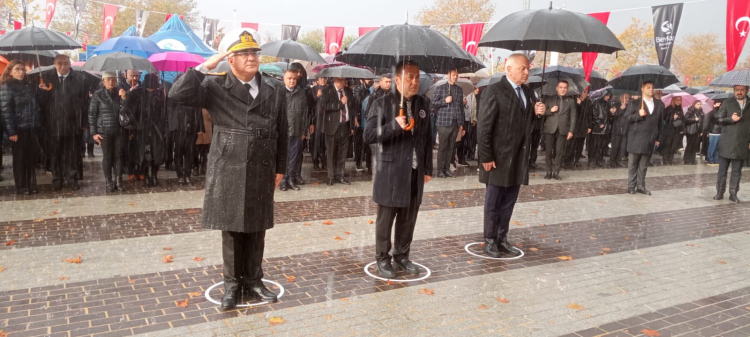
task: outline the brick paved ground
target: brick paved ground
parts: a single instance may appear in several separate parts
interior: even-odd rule
[[[427,185],[412,248],[412,259],[430,269],[431,276],[421,281],[396,283],[374,280],[363,271],[373,259],[375,205],[370,201],[371,179],[367,174],[352,172],[352,186],[325,187],[323,173],[311,172],[306,162],[304,172],[309,182],[300,192],[276,192],[276,227],[267,233],[264,278],[283,285],[285,293],[278,303],[222,312],[204,296],[205,291],[222,279],[219,232],[201,230],[202,177],[191,186],[176,185],[172,172],[165,171],[160,188],[147,189],[134,182],[126,194],[106,195],[99,175],[99,157],[87,160],[87,172],[81,192],[53,192],[44,184],[36,196],[15,196],[12,187],[0,187],[0,330],[9,336],[241,336],[279,335],[460,336],[600,336],[750,336],[750,204],[711,201],[716,169],[701,165],[650,168],[648,184],[654,196],[626,195],[624,169],[575,170],[563,172],[563,182],[544,180],[532,174],[531,185],[523,188],[512,222],[511,242],[526,253],[522,259],[503,261],[485,260],[467,252],[465,246],[481,240],[483,187],[477,183],[475,167],[460,169],[457,179],[437,179]],[[748,178],[744,178],[740,198],[750,199]],[[221,286],[210,291],[211,298],[221,298]],[[81,254],[80,264],[64,262]],[[175,262],[163,263],[162,257],[172,255]],[[283,318],[283,324],[271,324],[271,318]],[[478,254],[481,248],[474,244],[468,250]],[[407,281],[411,278],[400,274],[395,281]]]

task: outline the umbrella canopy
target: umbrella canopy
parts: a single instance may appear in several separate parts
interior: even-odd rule
[[[596,90],[604,88],[607,84],[608,80],[602,74],[595,70],[592,70],[588,81],[590,84],[590,90]],[[578,73],[585,78],[585,73],[583,68],[574,68]]]
[[[627,69],[620,75],[609,82],[609,85],[616,89],[633,93],[640,92],[641,86],[643,82],[649,80],[654,82],[654,88],[665,88],[672,84],[679,83],[679,81],[675,75],[665,68],[657,65],[637,65]]]
[[[269,42],[261,46],[261,55],[283,58],[302,60],[313,62],[325,63],[325,61],[315,50],[307,45],[289,39],[277,41]]]
[[[463,91],[463,97],[466,97],[474,91],[474,86],[471,81],[467,79],[459,78],[456,83]],[[426,93],[425,96],[430,99],[433,99],[436,88],[449,82],[446,78],[435,83],[431,87]]]
[[[273,76],[271,77],[283,78],[285,70],[285,69],[282,68],[276,65],[270,64],[261,64],[259,67],[259,71],[266,75]],[[227,68],[229,68],[228,63],[227,64]],[[230,71],[232,70],[227,70]]]
[[[121,52],[147,58],[154,54],[160,53],[164,52],[156,43],[148,39],[144,38],[128,36],[120,36],[122,37],[112,38],[107,40],[97,47],[93,52],[96,55],[101,55],[116,52]]]
[[[725,93],[709,94],[706,96],[716,101],[722,101],[726,99],[733,98],[734,96],[734,94],[733,93],[723,92]]]
[[[82,68],[84,70],[97,71],[101,72],[106,71],[123,71],[132,70],[147,71],[150,73],[156,73],[157,71],[155,67],[150,63],[148,59],[134,55],[120,52],[115,52],[93,57],[86,62]]]
[[[530,10],[516,12],[506,16],[493,26],[482,38],[479,44],[480,47],[491,47],[512,50],[533,50],[554,51],[564,53],[595,52],[602,53],[611,53],[625,49],[617,38],[608,27],[595,18],[586,14],[560,9],[552,9],[550,4],[550,9]]]
[[[662,99],[666,107],[670,105],[674,97],[682,97],[682,104],[681,104],[683,112],[687,112],[688,108],[697,100],[702,102],[701,107],[704,112],[707,113],[713,110],[714,100],[702,94],[690,95],[692,94],[684,93],[676,93],[663,96]]]
[[[422,71],[420,71],[420,78],[419,89],[418,94],[423,95],[425,95],[435,82],[434,78],[429,74],[426,73]]]
[[[165,52],[163,53],[153,54],[147,59],[152,63],[156,69],[163,71],[168,71],[185,72],[188,68],[197,66],[205,61],[201,56],[184,52]]]
[[[37,66],[45,66],[54,64],[54,59],[59,53],[55,51],[49,50],[40,50],[38,51],[20,51],[0,52],[0,55],[4,56],[9,61],[15,60],[19,60],[24,62],[29,61],[38,62]]]
[[[338,66],[324,69],[317,74],[316,77],[330,77],[334,78],[338,77],[347,78],[370,79],[374,78],[375,74],[365,69],[349,66]]]
[[[335,60],[354,65],[389,69],[402,60],[410,60],[418,64],[420,69],[426,72],[441,72],[446,73],[453,69],[458,69],[459,73],[466,72],[474,72],[485,67],[481,63],[477,63],[474,58],[446,36],[428,28],[414,25],[403,24],[387,26],[375,30],[359,38],[350,44],[347,50],[336,56]]]
[[[741,85],[750,86],[750,67],[745,69],[737,69],[723,74],[715,78],[710,84],[710,86],[725,87],[732,87],[736,85]]]
[[[700,89],[694,88],[684,88],[683,91],[687,93],[692,95],[696,95],[696,94],[700,93]]]
[[[502,77],[505,76],[505,73],[496,73],[490,77],[482,79],[477,83],[476,87],[485,87],[495,83],[499,82]]]
[[[0,51],[6,51],[59,50],[76,49],[82,46],[71,38],[64,34],[53,30],[35,27],[28,27],[19,30],[11,31],[0,37]]]
[[[556,88],[560,80],[564,80],[568,82],[568,90],[565,96],[576,96],[580,94],[588,85],[582,86],[575,84],[578,79],[564,74],[558,76],[554,77],[546,77],[547,81],[542,87],[541,94],[545,96],[552,96],[557,95]]]
[[[672,84],[662,89],[662,92],[665,94],[672,94],[684,92],[682,88],[677,84]]]
[[[613,90],[614,89],[610,86],[608,85],[603,88],[590,92],[589,96],[592,100],[600,98],[604,96],[608,93],[612,94]]]
[[[183,51],[198,55],[207,58],[217,53],[216,51],[205,43],[192,30],[178,15],[172,15],[156,33],[147,38],[154,42],[164,51]]]
[[[576,68],[561,66],[550,66],[545,68],[535,68],[530,70],[528,74],[539,76],[544,72],[543,79],[547,80],[548,83],[543,91],[546,96],[547,94],[547,87],[551,86],[552,90],[551,95],[555,94],[554,89],[560,80],[566,80],[569,85],[569,91],[573,91],[579,93],[591,84],[585,80],[585,76],[579,72]]]
[[[71,66],[71,69],[79,72],[84,75],[85,81],[86,86],[90,89],[97,87],[101,81],[101,75],[97,72],[84,70],[78,66]],[[42,67],[36,68],[28,72],[27,75],[32,82],[38,82],[39,74],[42,73],[52,72],[56,71],[54,66],[44,66]]]

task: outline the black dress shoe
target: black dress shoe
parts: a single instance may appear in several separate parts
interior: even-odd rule
[[[724,196],[724,193],[722,192],[718,193],[713,197],[713,200],[723,200]]]
[[[547,172],[547,173],[544,178],[545,179],[549,180],[550,179],[552,178],[552,174],[551,172]]]
[[[301,189],[294,183],[293,179],[291,179],[287,181],[287,186],[291,189],[298,191]]]
[[[636,193],[636,189],[634,188],[628,188],[628,194],[635,195]]]
[[[378,261],[376,264],[377,270],[379,274],[381,277],[390,279],[396,277],[396,274],[394,270],[390,260],[384,260],[382,261]]]
[[[225,281],[225,293],[221,300],[221,310],[230,310],[235,308],[237,304],[241,299],[241,294],[242,290],[240,286],[236,283],[227,284]]]
[[[531,163],[529,166],[531,167],[529,168],[536,169],[541,169],[541,167],[535,163]]]
[[[446,178],[446,176],[444,172],[443,171],[439,171],[437,175],[438,178]]]
[[[341,184],[350,185],[352,184],[345,178],[339,178],[337,182]]]
[[[406,272],[407,274],[418,275],[420,271],[418,267],[407,258],[403,258],[399,259],[394,259],[393,263],[393,267],[397,270],[402,270]]]
[[[334,185],[335,181],[335,179],[330,179],[325,183],[329,186],[330,186]]]
[[[74,180],[70,182],[70,186],[71,190],[76,191],[80,189],[80,187],[76,180]]]
[[[489,239],[485,238],[483,250],[486,255],[493,258],[498,258],[502,255],[501,254],[498,249],[495,239]]]
[[[451,170],[446,170],[444,173],[446,177],[454,178],[456,176],[451,172],[449,171]]]
[[[736,194],[730,193],[729,200],[736,203],[740,203],[740,201],[737,196]]]
[[[559,172],[555,172],[554,174],[553,172],[552,178],[559,181],[562,180],[559,174]]]
[[[501,237],[503,238],[498,238],[497,243],[497,248],[501,255],[501,256],[506,257],[517,257],[521,255],[522,254],[520,250],[514,248],[508,243],[507,238],[508,237]]]
[[[288,185],[286,180],[282,180],[279,185],[279,190],[283,191],[287,191],[288,189]]]
[[[638,187],[637,192],[645,195],[650,195],[648,196],[652,195],[650,191],[644,188],[639,188]]]
[[[192,181],[190,177],[188,176],[184,178],[185,185],[186,184],[192,184]]]
[[[244,284],[245,291],[249,296],[251,298],[260,300],[266,302],[273,303],[278,301],[277,295],[266,288],[262,281],[257,281],[251,284]]]
[[[305,185],[306,183],[306,182],[301,176],[297,176],[294,180],[295,184],[298,185]]]
[[[105,184],[105,190],[107,193],[111,193],[114,192],[114,183],[111,181],[106,181]]]
[[[121,179],[117,179],[116,181],[115,179],[115,188],[121,192],[124,192],[126,190],[123,185],[123,183]]]

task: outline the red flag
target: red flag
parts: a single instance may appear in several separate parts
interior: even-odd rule
[[[247,28],[254,29],[252,30],[258,31],[258,23],[256,23],[242,22],[241,25],[242,28]]]
[[[118,11],[118,6],[109,4],[105,4],[104,7],[103,17],[104,17],[102,37],[102,42],[106,41],[111,37],[115,19]]]
[[[690,76],[685,76],[685,80],[684,82],[685,86],[689,86],[690,78]]]
[[[47,0],[46,3],[46,28],[49,28],[52,18],[55,12],[56,4],[56,0]]]
[[[5,35],[6,31],[7,30],[0,30],[0,35]]]
[[[598,56],[598,53],[588,52],[583,52],[582,55],[582,61],[586,80],[589,81],[590,77],[591,71]],[[604,12],[600,13],[594,13],[588,14],[601,22],[605,25],[607,25],[608,19],[611,12]]]
[[[84,42],[82,43],[82,47],[83,51],[87,51],[88,38],[88,34],[86,34],[88,33],[84,34]]]
[[[72,33],[71,31],[67,31],[65,34],[70,37]]]
[[[359,27],[359,36],[365,35],[365,34],[369,32],[377,29],[381,27]]]
[[[744,0],[727,0],[726,40],[727,62],[727,71],[733,70],[741,54],[748,35],[750,32],[750,1]]]
[[[325,33],[326,53],[331,54],[329,55],[334,55],[340,50],[343,39],[344,31],[344,27],[325,27]]]
[[[480,41],[483,31],[484,23],[472,23],[468,24],[462,24],[461,27],[462,33],[463,49],[468,52],[475,56],[478,50],[478,42]]]
[[[13,24],[14,26],[14,30],[18,30],[22,29],[22,22],[14,20]]]
[[[712,79],[713,78],[709,75],[708,77],[707,75],[706,86],[709,86]]]
[[[165,22],[169,20],[173,15],[174,14],[166,14],[165,21]],[[180,19],[184,19],[184,16],[183,15],[179,15],[179,16]]]

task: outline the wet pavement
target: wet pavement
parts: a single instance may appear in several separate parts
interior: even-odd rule
[[[40,174],[40,195],[17,196],[8,184],[8,157],[0,194],[0,330],[9,336],[257,336],[265,335],[372,336],[750,336],[750,203],[713,202],[716,168],[703,165],[660,166],[649,168],[647,185],[653,196],[626,194],[626,169],[577,169],[562,172],[563,181],[545,180],[532,172],[531,185],[523,187],[511,224],[510,240],[525,256],[514,260],[487,260],[481,255],[483,186],[478,183],[475,165],[459,169],[457,179],[435,179],[427,184],[412,246],[412,259],[427,268],[417,277],[398,274],[392,281],[374,279],[374,223],[376,207],[369,196],[372,187],[370,175],[354,171],[352,162],[346,163],[353,185],[326,187],[324,172],[312,172],[310,162],[304,165],[303,175],[309,182],[299,191],[276,192],[275,227],[267,232],[264,277],[272,291],[285,291],[276,304],[259,304],[224,312],[212,301],[221,298],[221,261],[219,232],[200,228],[203,178],[195,177],[193,185],[177,185],[173,171],[161,170],[161,187],[150,189],[137,182],[128,183],[127,193],[106,195],[101,177],[99,158],[87,158],[82,191],[52,191],[45,174]],[[750,179],[745,177],[738,197],[750,201]]]

